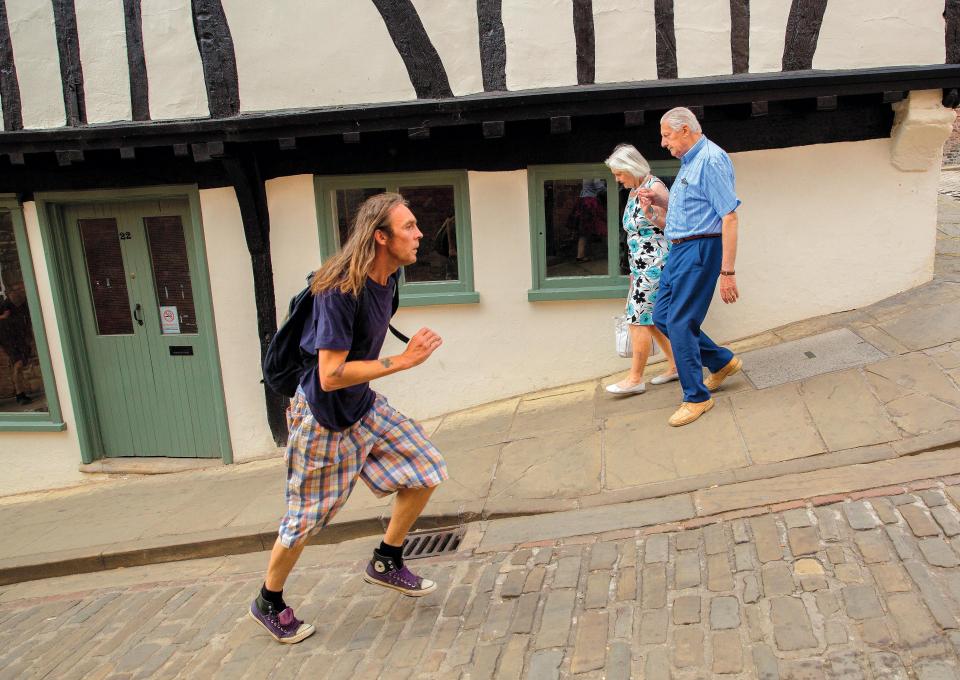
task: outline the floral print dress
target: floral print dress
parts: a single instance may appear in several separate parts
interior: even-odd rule
[[[657,297],[660,278],[667,259],[669,244],[662,229],[650,221],[641,208],[639,201],[632,190],[623,214],[622,223],[627,236],[627,241],[631,274],[631,284],[626,304],[626,316],[629,323],[636,325],[653,325],[653,308]],[[660,179],[650,175],[641,188],[652,188]]]

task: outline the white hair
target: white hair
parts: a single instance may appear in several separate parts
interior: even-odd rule
[[[611,155],[605,160],[605,164],[612,172],[624,172],[632,175],[635,179],[640,180],[647,176],[650,172],[650,167],[647,161],[634,146],[625,143],[617,145]]]
[[[701,127],[696,117],[690,109],[683,107],[675,107],[664,114],[661,119],[661,124],[665,122],[674,130],[679,130],[683,125],[687,125],[692,133],[701,133]]]

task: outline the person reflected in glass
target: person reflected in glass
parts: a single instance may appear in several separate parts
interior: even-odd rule
[[[26,304],[18,305],[9,297],[5,295],[0,300],[0,350],[6,354],[10,362],[16,403],[20,405],[28,404],[33,400],[27,395],[23,377],[23,372],[30,360],[32,353],[30,341],[30,323]]]
[[[580,194],[571,216],[571,220],[578,235],[576,261],[580,263],[588,262],[592,259],[589,250],[590,242],[598,238],[606,236],[607,223],[606,218],[606,207],[601,201],[605,197],[606,187],[606,182],[602,178],[584,179]]]
[[[630,281],[625,313],[630,329],[633,353],[630,371],[623,381],[607,386],[606,390],[613,394],[639,394],[645,391],[643,373],[652,348],[653,339],[662,349],[668,362],[666,371],[650,380],[652,384],[662,384],[678,379],[669,339],[653,325],[653,310],[657,298],[660,277],[668,256],[669,242],[664,235],[665,213],[668,191],[663,181],[651,174],[649,164],[633,145],[619,144],[605,163],[613,174],[616,181],[630,191],[621,223],[626,233],[629,253]]]
[[[445,258],[445,276],[447,280],[455,280],[459,278],[457,259],[456,232],[456,227],[455,216],[451,215],[445,219],[438,230],[434,239],[434,248],[435,252]]]

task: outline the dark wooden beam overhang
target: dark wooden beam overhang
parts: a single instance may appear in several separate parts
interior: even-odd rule
[[[829,110],[835,101],[841,105],[845,98],[875,96],[878,102],[896,101],[898,95],[913,90],[941,89],[948,91],[960,88],[960,65],[940,65],[849,70],[783,72],[576,86],[516,92],[490,92],[444,99],[243,114],[226,118],[114,123],[65,128],[0,132],[0,153],[40,154],[67,150],[88,151],[149,147],[177,147],[182,155],[185,145],[217,143],[238,144],[268,141],[286,150],[296,147],[289,141],[336,135],[347,142],[368,133],[416,131],[415,138],[432,129],[476,126],[480,139],[483,123],[503,122],[509,137],[509,123],[556,119],[565,116],[572,119],[629,112],[629,124],[659,125],[659,115],[636,116],[636,111],[661,112],[679,104],[706,109],[742,107],[744,119],[757,114],[756,102],[772,111],[776,102],[797,104],[809,100],[811,110]]]

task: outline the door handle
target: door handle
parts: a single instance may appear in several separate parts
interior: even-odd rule
[[[143,326],[145,321],[143,321],[141,304],[137,303],[135,307],[134,313],[133,315],[139,326]]]

